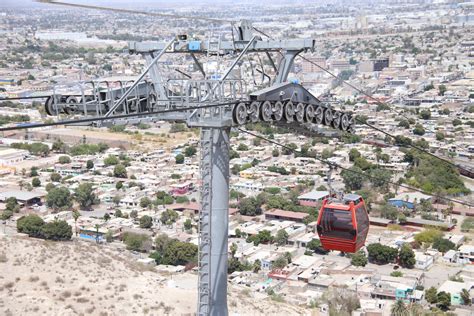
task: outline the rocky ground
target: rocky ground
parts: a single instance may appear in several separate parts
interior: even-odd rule
[[[196,274],[188,273],[170,276],[161,275],[151,267],[139,264],[129,255],[128,251],[122,251],[84,242],[55,242],[39,240],[26,237],[0,235],[0,315],[149,315],[193,315],[196,307]],[[230,315],[309,315],[311,311],[287,304],[272,301],[267,297],[255,297],[250,291],[240,288],[230,287],[228,300]],[[191,284],[191,286],[179,286],[179,284]]]

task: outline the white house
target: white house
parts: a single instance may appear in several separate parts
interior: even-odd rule
[[[459,247],[459,260],[463,263],[474,263],[474,245],[463,245]]]
[[[443,259],[444,262],[449,263],[457,263],[459,256],[458,252],[454,250],[450,249],[452,250],[450,250],[444,254]]]
[[[432,256],[419,252],[415,252],[415,258],[416,262],[415,264],[415,268],[423,270],[427,270],[428,269],[432,266],[434,262],[434,258]]]

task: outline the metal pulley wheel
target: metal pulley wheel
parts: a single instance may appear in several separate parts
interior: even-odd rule
[[[260,102],[255,101],[251,103],[248,108],[248,118],[250,122],[255,123],[259,121]]]
[[[314,120],[315,124],[322,124],[322,123],[324,119],[324,109],[320,106],[316,106],[314,113]]]
[[[341,112],[337,111],[335,111],[333,115],[333,119],[331,124],[333,128],[339,129],[341,122]]]
[[[284,117],[285,121],[289,122],[293,122],[295,113],[295,109],[294,104],[290,101],[288,101],[284,106]]]
[[[72,96],[68,96],[65,101],[66,105],[64,108],[65,113],[68,114],[75,114],[77,111],[77,101],[76,97]]]
[[[315,116],[315,109],[313,105],[311,104],[307,104],[304,111],[304,120],[306,123],[310,123],[314,121],[313,120]]]
[[[351,116],[349,120],[349,125],[347,129],[347,132],[351,133],[355,133],[355,122],[354,117]]]
[[[274,120],[279,121],[282,119],[284,110],[283,107],[283,103],[279,101],[277,101],[273,106],[272,108],[273,112],[273,116]]]
[[[344,113],[341,117],[341,124],[340,126],[343,131],[347,131],[350,125],[350,119],[348,114]]]
[[[260,110],[260,116],[262,121],[268,122],[272,120],[272,105],[270,101],[266,101],[261,105]]]
[[[57,104],[59,101],[59,96],[49,96],[45,102],[45,110],[48,115],[53,116],[57,114],[58,113],[62,113],[57,105]]]
[[[236,124],[241,125],[245,124],[247,120],[247,108],[245,103],[239,103],[234,107],[233,112],[233,119]]]
[[[137,100],[135,100],[131,99],[133,100],[128,100],[126,101],[127,103],[128,108],[129,112],[129,113],[136,112],[137,110]]]
[[[295,114],[295,118],[297,122],[301,123],[304,121],[305,113],[305,107],[303,103],[299,103],[296,105]]]
[[[329,126],[331,123],[333,119],[333,113],[331,109],[329,108],[327,108],[324,112],[324,117],[323,124],[327,126]]]
[[[150,112],[152,112],[154,111],[154,107],[157,101],[157,97],[156,94],[150,94],[147,101],[148,101],[147,107],[148,106],[147,110]]]

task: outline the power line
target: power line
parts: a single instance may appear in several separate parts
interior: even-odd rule
[[[55,126],[62,125],[68,125],[86,123],[128,118],[154,115],[177,112],[183,112],[192,110],[196,110],[215,107],[233,105],[241,101],[240,100],[236,100],[232,102],[219,103],[215,104],[206,104],[199,106],[194,106],[172,109],[162,110],[158,111],[137,113],[125,114],[118,115],[106,117],[97,117],[80,119],[72,120],[66,120],[48,123],[41,123],[9,127],[0,128],[0,132],[28,129],[35,128]]]
[[[49,96],[50,95],[47,95],[43,96],[37,96],[19,97],[10,97],[4,98],[0,97],[0,102],[2,101],[19,100],[26,99],[39,99],[48,98]]]
[[[339,81],[347,85],[358,92],[373,100],[376,104],[388,107],[392,111],[408,119],[404,114],[400,112],[395,110],[389,105],[385,103],[374,97],[368,93],[348,82],[339,78],[339,77],[327,69],[323,67],[303,56],[298,56],[308,62],[314,65],[338,80]],[[461,166],[457,165],[450,161],[440,157],[418,146],[414,145],[411,142],[406,145],[446,163],[450,165],[463,170],[468,171]],[[358,122],[367,126],[385,135],[397,140],[396,136],[385,131],[371,124],[364,120],[362,120],[356,116],[354,119]]]
[[[384,103],[370,94],[361,89],[347,81],[340,78],[326,68],[323,67],[303,56],[298,56],[302,59],[308,62],[317,67],[328,74],[333,77],[340,82],[350,87],[354,90],[364,95],[375,102],[376,102],[377,105],[386,106],[390,108],[390,110],[392,110],[399,115],[403,116],[404,118],[408,119],[403,113],[392,109],[388,104]]]
[[[98,6],[92,5],[78,4],[65,2],[61,2],[53,0],[34,0],[37,2],[58,5],[80,8],[108,11],[121,13],[136,14],[161,17],[182,19],[199,20],[217,23],[231,23],[236,21],[231,20],[211,18],[202,16],[186,16],[175,14],[161,13],[145,11],[134,10],[117,8]]]
[[[458,200],[445,197],[442,197],[428,193],[420,189],[416,188],[410,186],[389,181],[387,181],[388,184],[405,188],[425,194],[434,197],[448,201],[471,207],[474,207],[474,204],[470,204],[470,203]],[[352,169],[346,168],[336,163],[331,162],[325,159],[320,158],[316,157],[311,157],[323,163],[336,168],[339,168],[345,171],[354,173],[362,176],[369,179],[374,179],[381,180],[377,178],[362,172],[357,171]],[[286,149],[293,153],[299,153],[295,150],[293,148],[262,136],[244,129],[238,128],[239,131],[243,132],[266,141],[268,142]]]
[[[450,165],[464,170],[467,171],[467,170],[461,167],[450,161],[440,157],[418,146],[411,144],[413,143],[408,143],[407,146],[411,147],[432,157],[442,161]],[[398,140],[396,136],[385,131],[371,124],[359,119],[356,116],[355,120],[366,125],[371,128],[379,132],[396,140]]]

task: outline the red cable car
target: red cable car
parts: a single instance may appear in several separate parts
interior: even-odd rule
[[[359,250],[365,243],[369,228],[369,218],[366,210],[365,203],[361,196],[354,194],[348,194],[343,197],[342,201],[331,199],[325,199],[319,213],[317,224],[317,231],[323,248],[327,250],[337,250],[343,252],[353,253]]]

